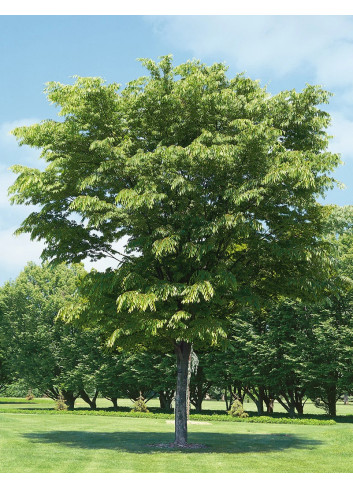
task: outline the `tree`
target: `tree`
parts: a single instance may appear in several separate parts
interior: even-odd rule
[[[102,356],[102,362],[95,375],[96,386],[102,396],[106,398],[112,402],[114,409],[118,409],[118,398],[123,396],[123,390],[121,384],[121,376],[123,375],[125,367],[124,366],[121,355],[104,349]]]
[[[352,235],[353,209],[348,206],[344,208],[335,207],[326,224],[326,229],[334,245],[333,250],[334,265],[330,278],[322,285],[326,293],[317,304],[311,304],[296,300],[281,299],[267,304],[266,308],[242,314],[243,323],[235,322],[231,341],[234,351],[233,364],[229,368],[229,372],[247,386],[249,396],[255,401],[261,415],[263,401],[269,406],[269,399],[276,399],[293,417],[295,409],[298,414],[302,414],[306,399],[310,397],[321,404],[331,416],[336,416],[336,402],[343,392],[350,391],[352,384],[351,364],[353,340],[352,317],[352,272],[351,261],[353,245]]]
[[[36,388],[55,400],[62,393],[70,409],[73,409],[76,398],[80,395],[94,407],[87,393],[94,387],[92,383],[99,359],[99,338],[90,331],[78,329],[56,318],[60,309],[75,297],[77,278],[85,273],[83,267],[79,265],[68,267],[64,265],[53,267],[46,265],[40,267],[30,262],[14,282],[7,282],[0,290],[0,331],[6,358],[8,377],[23,379],[29,388]]]
[[[208,352],[197,352],[197,361],[192,370],[192,374],[190,380],[190,402],[195,408],[196,412],[202,412],[202,403],[212,385],[213,381],[211,379],[213,371],[212,369],[217,359],[217,357],[212,350]],[[222,367],[223,371],[226,365],[222,362]]]
[[[335,206],[326,224],[326,232],[334,246],[335,253],[334,272],[331,276],[326,299],[319,306],[311,308],[314,319],[314,326],[313,331],[314,339],[310,356],[309,368],[313,379],[310,388],[310,397],[324,408],[331,416],[336,416],[336,402],[343,393],[351,391],[353,386],[352,366],[353,330],[352,316],[353,310],[353,270],[352,266],[353,246],[353,206],[345,206],[341,207]]]
[[[87,257],[95,260],[107,255],[117,258],[117,269],[106,274],[112,281],[105,291],[116,294],[117,310],[114,335],[116,342],[157,340],[174,346],[177,360],[175,443],[182,446],[187,443],[187,376],[192,343],[214,344],[227,335],[228,316],[244,304],[256,304],[278,294],[316,297],[327,265],[327,243],[320,238],[323,219],[330,210],[315,200],[335,183],[329,173],[339,164],[339,157],[327,152],[329,115],[317,106],[328,102],[328,93],[316,86],[307,86],[300,94],[293,90],[270,96],[258,83],[240,74],[229,80],[224,64],[205,65],[197,61],[189,61],[173,68],[171,56],[163,56],[159,63],[143,59],[150,75],[131,82],[122,90],[115,84],[106,85],[101,78],[77,78],[73,85],[50,82],[46,90],[49,101],[60,107],[61,121],[50,120],[13,131],[20,143],[42,149],[42,157],[48,164],[44,170],[15,166],[14,171],[20,175],[10,190],[13,203],[40,205],[40,210],[31,212],[17,232],[30,232],[31,238],[45,241],[43,257],[54,262],[77,262]],[[124,236],[129,239],[124,254],[116,249],[116,242]],[[89,309],[88,303],[77,305],[80,311]]]
[[[151,382],[154,391],[158,393],[160,404],[160,408],[168,411],[172,409],[172,402],[174,398],[176,386],[175,378],[176,368],[175,356],[167,352],[162,353],[160,352],[150,352],[146,351],[144,354],[145,361],[151,365]]]
[[[6,360],[5,352],[0,349],[0,392],[5,388],[7,384],[12,383],[14,379],[10,377],[10,373],[9,373],[7,365]]]

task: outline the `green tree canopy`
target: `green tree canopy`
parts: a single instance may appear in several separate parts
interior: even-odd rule
[[[6,359],[8,377],[23,379],[29,388],[35,388],[55,399],[61,390],[71,409],[78,395],[89,401],[87,392],[94,391],[94,374],[101,361],[100,340],[97,334],[87,330],[83,330],[56,318],[60,309],[77,297],[77,278],[85,273],[82,265],[65,266],[64,264],[52,267],[47,264],[41,267],[30,262],[14,281],[8,282],[0,289],[0,335],[3,355]]]
[[[335,183],[330,173],[339,163],[339,157],[327,151],[329,115],[318,106],[328,102],[329,94],[319,87],[307,85],[301,92],[285,91],[272,96],[256,82],[242,75],[229,79],[224,64],[205,65],[192,60],[173,68],[171,56],[163,56],[160,61],[141,60],[150,74],[129,83],[122,91],[117,83],[106,85],[101,78],[77,78],[71,86],[51,81],[46,90],[49,101],[60,107],[61,121],[50,120],[13,131],[21,143],[41,149],[47,165],[44,170],[15,166],[14,171],[20,175],[10,190],[13,203],[39,205],[40,209],[31,213],[18,230],[45,241],[44,258],[54,261],[78,262],[87,257],[115,256],[118,268],[113,272],[117,307],[115,339],[122,341],[131,336],[157,337],[174,343],[177,352],[179,377],[177,400],[176,440],[186,442],[186,377],[192,342],[216,342],[218,337],[226,337],[228,315],[243,304],[253,304],[276,295],[315,296],[321,286],[327,265],[327,243],[321,237],[323,221],[330,210],[316,201]],[[123,236],[129,238],[125,254],[116,251],[116,242]]]

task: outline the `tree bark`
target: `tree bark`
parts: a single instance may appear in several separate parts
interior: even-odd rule
[[[301,389],[297,388],[299,389],[295,389],[295,397],[294,399],[295,403],[295,407],[299,416],[304,414],[304,405],[306,401],[304,399],[305,389]]]
[[[159,392],[159,396],[160,408],[163,409],[167,409],[167,402],[166,397],[163,391],[161,391]]]
[[[74,406],[77,396],[76,396],[72,393],[74,392],[62,390],[62,394],[64,398],[64,400],[68,407],[68,410],[74,410]]]
[[[228,402],[228,397],[227,392],[228,394],[228,390],[226,387],[225,390],[224,398],[226,405],[226,409],[227,411],[230,410],[230,406]]]
[[[258,405],[257,404],[258,412],[259,416],[263,416],[264,412],[263,414],[264,395],[264,388],[261,386],[259,386]]]
[[[195,407],[195,409],[197,413],[201,413],[202,411],[202,407],[203,397],[199,397],[197,400]]]
[[[165,391],[160,391],[159,394],[160,408],[164,410],[169,411],[171,410],[171,406],[174,394],[174,391],[169,391],[171,392]]]
[[[295,405],[293,395],[290,394],[286,395],[286,394],[282,392],[281,396],[282,394],[283,399],[282,400],[280,396],[276,396],[276,399],[288,413],[290,417],[294,417],[295,415]]]
[[[191,344],[184,341],[180,341],[175,346],[177,361],[177,386],[175,400],[175,444],[182,445],[187,444],[187,398],[188,374],[191,351]]]
[[[191,359],[193,351],[192,344],[191,346],[191,350],[189,356],[188,362],[187,379],[187,420],[189,420],[190,414],[190,390],[191,370]]]
[[[243,404],[244,404],[244,402],[245,392],[242,392],[242,387],[240,386],[238,386],[236,390],[237,390],[237,397],[239,401]]]
[[[91,409],[96,409],[96,402],[98,395],[98,391],[96,390],[94,395],[91,400],[83,388],[79,393],[80,396],[83,400],[85,402],[89,405]]]
[[[118,398],[116,397],[106,397],[106,399],[107,399],[113,403],[113,407],[115,411],[116,410],[118,409]]]
[[[290,403],[288,413],[291,418],[293,418],[295,415],[295,407],[293,403]]]
[[[274,399],[266,396],[264,399],[264,400],[266,407],[266,413],[269,414],[273,414],[274,410]]]
[[[328,412],[329,416],[336,417],[336,413],[337,391],[336,386],[334,385],[327,389]]]
[[[255,390],[256,389],[252,389],[252,391],[248,388],[246,392],[250,398],[255,404],[257,408],[258,414],[259,416],[263,416],[263,390],[260,386],[258,394]]]
[[[297,405],[296,403],[296,408],[298,415],[303,415],[304,413],[304,405],[299,403]]]

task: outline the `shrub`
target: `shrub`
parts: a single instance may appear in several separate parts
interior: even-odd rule
[[[35,396],[34,395],[31,389],[29,389],[25,398],[28,402],[29,401],[33,400]]]
[[[146,406],[145,401],[141,393],[140,394],[140,395],[135,402],[131,412],[140,412],[149,413],[149,411]]]
[[[55,406],[54,409],[58,411],[67,411],[68,409],[68,407],[62,394],[60,394],[55,402]]]
[[[249,415],[244,411],[242,403],[238,400],[235,400],[232,405],[230,411],[229,409],[228,414],[234,417],[245,418],[247,418]]]
[[[28,393],[29,386],[21,379],[9,385],[4,386],[3,390],[2,391],[2,395],[5,397],[12,397],[25,398]],[[36,389],[31,389],[32,394],[36,397],[40,397],[42,394],[41,390]]]

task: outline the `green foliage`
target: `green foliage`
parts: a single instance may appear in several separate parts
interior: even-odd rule
[[[65,401],[64,396],[60,393],[58,397],[55,402],[55,407],[53,408],[57,411],[67,411],[68,409],[68,407]]]
[[[157,62],[141,59],[150,74],[130,82],[123,91],[116,83],[107,85],[101,78],[77,78],[71,86],[52,81],[46,88],[48,100],[59,108],[60,119],[15,129],[14,133],[21,144],[40,149],[45,165],[44,170],[14,166],[13,170],[18,176],[10,191],[12,203],[37,206],[16,232],[30,232],[31,238],[44,241],[43,258],[55,263],[114,257],[117,267],[102,273],[94,271],[81,278],[79,298],[66,304],[60,318],[68,327],[77,326],[87,347],[83,361],[77,361],[77,345],[69,335],[64,357],[72,366],[59,374],[59,387],[67,386],[73,392],[80,382],[93,389],[101,352],[84,332],[89,324],[93,336],[104,333],[110,337],[110,345],[157,347],[164,351],[183,342],[193,343],[195,347],[227,344],[235,332],[232,346],[241,350],[230,362],[238,367],[235,357],[243,356],[239,372],[232,374],[249,395],[257,390],[258,403],[262,404],[265,391],[269,402],[273,393],[293,414],[295,397],[300,405],[310,382],[298,365],[310,365],[310,359],[300,349],[311,333],[300,327],[298,333],[293,326],[297,321],[277,330],[274,326],[287,315],[284,298],[316,302],[327,293],[335,261],[336,242],[329,230],[328,219],[336,209],[317,202],[336,183],[330,174],[340,163],[340,157],[328,151],[330,117],[322,108],[331,95],[320,87],[307,85],[300,93],[290,90],[272,96],[255,81],[240,75],[228,79],[226,66],[219,63],[209,66],[197,61],[189,61],[173,68],[171,56],[164,56]],[[323,347],[326,336],[320,332],[326,321],[321,320],[316,333]],[[124,252],[116,250],[116,243],[124,236],[127,241]],[[245,307],[250,309],[248,316],[240,316]],[[227,371],[222,377],[222,384],[230,378]],[[84,367],[88,364],[94,368],[87,373]],[[283,337],[289,339],[282,348]]]
[[[68,266],[64,265],[53,267],[46,264],[42,267],[29,263],[15,281],[6,283],[0,290],[0,334],[2,343],[7,352],[7,367],[11,374],[12,379],[22,379],[24,387],[38,390],[56,399],[61,389],[66,396],[77,397],[81,389],[85,388],[89,390],[93,381],[92,377],[99,357],[99,339],[90,333],[56,318],[60,309],[68,303],[77,299],[77,278],[85,272],[81,265]]]
[[[148,411],[145,401],[145,400],[141,393],[140,394],[140,395],[136,400],[132,409],[131,412],[136,412],[149,413],[149,409]]]
[[[29,232],[32,238],[45,240],[43,257],[54,262],[78,262],[88,257],[94,260],[106,256],[115,256],[118,268],[102,274],[95,272],[85,278],[81,288],[83,298],[66,310],[66,319],[79,318],[82,323],[100,325],[120,344],[144,344],[157,338],[159,344],[181,341],[216,343],[226,338],[230,325],[229,316],[247,304],[253,306],[280,295],[317,298],[330,265],[330,243],[322,237],[323,223],[331,208],[319,204],[315,199],[336,183],[330,174],[340,162],[339,156],[327,152],[329,115],[319,107],[328,102],[329,94],[318,86],[307,86],[299,93],[293,90],[270,96],[258,83],[242,75],[228,79],[226,66],[219,63],[209,66],[192,60],[173,68],[171,56],[164,56],[157,62],[141,59],[150,74],[130,82],[123,91],[116,83],[108,85],[99,78],[77,78],[71,86],[51,81],[46,90],[49,101],[59,107],[60,121],[48,120],[32,126],[17,128],[14,133],[21,144],[41,149],[46,168],[42,170],[16,166],[12,169],[19,175],[10,190],[12,203],[36,205],[40,207],[24,220],[18,232]],[[123,235],[129,240],[124,253],[116,251],[115,244]]]
[[[29,389],[27,394],[25,398],[28,401],[30,401],[34,399],[35,397],[31,389]]]
[[[23,398],[27,395],[28,391],[28,385],[23,379],[19,379],[12,382],[7,385],[4,386],[2,393],[2,395],[10,397],[14,397]],[[35,397],[39,397],[43,394],[40,390],[33,388],[32,391],[34,393]],[[12,373],[11,371],[10,371],[10,378]]]
[[[0,333],[0,392],[5,391],[6,387],[7,389],[7,384],[14,382],[15,379],[12,377],[11,379],[11,375],[8,367],[8,363],[6,359],[6,354],[5,350],[2,346],[1,341],[2,343],[3,339],[1,339],[1,331]]]
[[[321,398],[317,398],[313,400],[313,402],[314,406],[320,409],[323,409],[327,415],[328,413],[329,415],[329,408],[327,404]]]
[[[229,415],[233,417],[246,418],[249,416],[245,411],[244,411],[242,403],[238,400],[235,400],[232,405],[230,410],[228,412]]]

